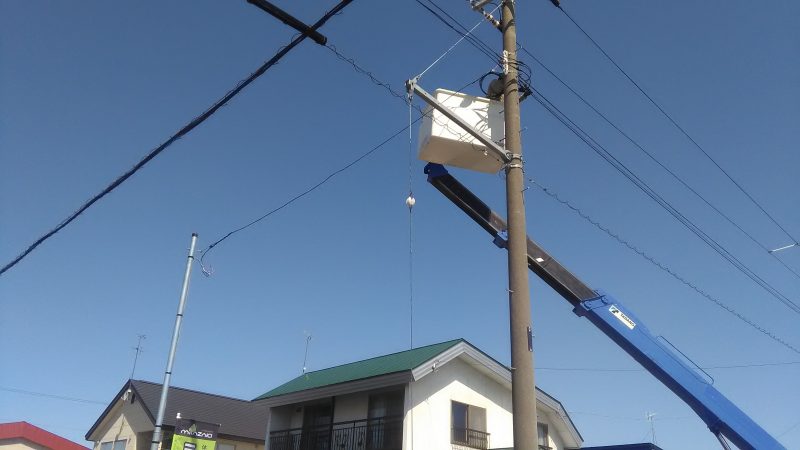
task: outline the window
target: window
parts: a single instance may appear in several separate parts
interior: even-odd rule
[[[486,410],[482,408],[454,401],[453,400],[451,408],[452,426],[451,441],[452,443],[480,449],[488,449],[488,433],[486,433]]]
[[[127,441],[125,440],[118,440],[114,441],[105,442],[101,443],[100,450],[125,450],[126,445]]]
[[[551,448],[549,445],[549,441],[548,424],[538,423],[537,424],[538,446],[539,450],[550,450]]]

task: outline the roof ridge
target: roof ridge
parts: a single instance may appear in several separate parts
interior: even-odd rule
[[[379,358],[388,357],[432,347],[449,343],[455,343],[463,341],[466,342],[463,338],[459,338],[451,340],[435,343],[419,347],[376,356],[360,360],[329,367],[326,368],[308,372],[299,376],[307,375],[328,370],[339,368],[350,365],[363,363],[364,362],[374,360]],[[296,377],[291,379],[298,378]]]
[[[170,390],[175,389],[204,395],[238,401],[246,403],[252,402],[249,400],[217,394],[202,391],[171,385],[169,385]],[[138,382],[153,385],[160,386],[164,385],[162,383],[158,383],[146,380],[141,380],[131,379],[130,382]]]

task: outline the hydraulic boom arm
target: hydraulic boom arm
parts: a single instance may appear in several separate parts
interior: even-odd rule
[[[571,304],[577,316],[584,316],[694,410],[724,447],[728,448],[725,438],[742,450],[786,450],[783,446],[724,396],[703,376],[672,349],[655,337],[633,313],[612,297],[592,289],[571,273],[528,237],[528,264],[530,269]],[[438,164],[428,164],[425,169],[429,182],[468,215],[493,237],[496,245],[505,249],[506,222],[477,197]]]

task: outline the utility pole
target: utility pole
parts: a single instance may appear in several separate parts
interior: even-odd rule
[[[151,450],[159,450],[162,433],[162,428],[171,376],[182,322],[189,285],[191,271],[194,260],[194,254],[196,243],[198,237],[197,233],[192,233],[190,246],[180,297],[174,328],[167,364],[164,377],[155,426],[151,443]]]
[[[501,147],[438,101],[418,85],[416,78],[406,81],[406,87],[409,94],[414,93],[485,146],[487,150],[505,163],[508,225],[507,234],[509,285],[509,310],[511,353],[513,436],[515,450],[536,450],[538,446],[537,420],[533,360],[533,341],[528,271],[526,215],[523,195],[524,175],[520,131],[520,119],[518,73],[516,50],[516,27],[514,13],[514,0],[502,0],[502,18],[500,29],[503,35],[503,90],[505,135],[505,149]],[[472,2],[472,9],[480,11],[490,0],[476,0]],[[492,18],[484,13],[488,20]]]
[[[527,257],[527,240],[526,217],[523,193],[524,185],[524,175],[520,128],[520,118],[515,11],[514,0],[503,0],[501,26],[503,45],[505,147],[510,160],[506,165],[506,182],[508,229],[509,313],[510,320],[513,432],[514,450],[534,450],[538,448],[537,422],[533,360],[531,313]]]

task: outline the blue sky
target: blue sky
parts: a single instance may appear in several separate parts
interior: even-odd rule
[[[206,123],[171,148],[0,279],[0,422],[25,420],[79,442],[105,406],[22,394],[17,389],[108,403],[130,374],[137,334],[147,334],[135,377],[161,381],[191,232],[200,233],[199,249],[311,186],[409,123],[407,106],[311,41],[304,43]],[[293,31],[244,2],[95,3],[2,2],[0,8],[0,260],[5,263],[288,43]],[[173,378],[174,385],[250,399],[297,375],[302,367],[306,331],[312,334],[308,365],[311,370],[408,348],[409,337],[408,135],[401,136],[292,206],[224,242],[206,256],[215,273],[208,279],[195,270]],[[763,5],[743,1],[677,2],[564,2],[564,7],[789,232],[800,236],[796,134],[800,108],[800,4],[786,0]],[[528,233],[588,284],[613,294],[701,366],[759,365],[709,370],[718,388],[788,448],[799,448],[800,356],[737,319],[615,241],[532,186],[527,197]],[[530,98],[521,104],[526,173],[668,267],[795,347],[800,346],[799,317],[731,266],[610,167]],[[718,449],[718,443],[691,411],[542,283],[531,278],[537,384],[563,402],[589,445],[640,442],[651,436],[645,414],[654,411],[657,442],[664,448]],[[421,161],[414,161],[414,342],[419,345],[463,337],[503,362],[509,360],[505,257],[474,224],[424,181]],[[519,41],[611,119],[749,233],[772,249],[791,242],[636,91],[548,0],[519,3]],[[322,29],[333,45],[397,89],[441,55],[457,37],[415,2],[356,2]],[[525,55],[520,58],[534,68],[534,85],[684,214],[792,301],[800,302],[800,282],[793,275],[641,154]],[[427,89],[460,87],[494,67],[487,57],[462,42],[419,81]],[[497,176],[455,171],[458,177],[497,211],[504,212],[504,181]],[[276,2],[311,23],[335,2]],[[463,1],[436,2],[470,28],[480,19]],[[499,50],[500,34],[483,24],[475,35]],[[800,248],[777,256],[800,272]]]

